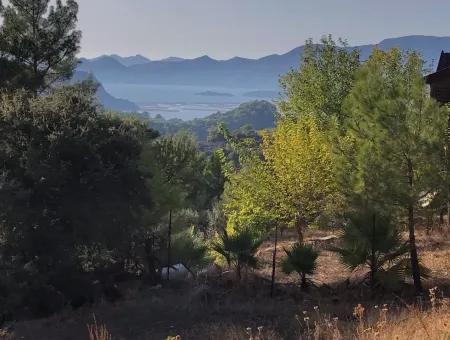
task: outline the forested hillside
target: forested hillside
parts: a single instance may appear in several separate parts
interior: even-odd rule
[[[234,110],[187,122],[157,118],[148,122],[143,115],[111,113],[99,104],[97,88],[91,80],[72,84],[82,37],[77,25],[79,7],[76,1],[12,0],[0,5],[0,187],[0,338],[9,340],[216,339],[250,340],[301,339],[333,340],[348,339],[425,339],[442,340],[450,337],[450,142],[448,135],[450,108],[432,98],[424,79],[424,64],[418,52],[375,48],[362,64],[360,52],[327,35],[317,43],[307,40],[300,65],[279,76],[281,94],[276,106],[263,100],[241,105]],[[198,141],[211,143],[206,153]],[[109,67],[127,67],[114,60]],[[215,63],[204,57],[203,64]]]
[[[188,121],[184,121],[180,119],[174,119],[166,120],[160,116],[150,119],[150,126],[164,135],[170,134],[174,134],[180,131],[185,131],[193,134],[199,142],[206,142],[210,133],[214,134],[214,131],[221,122],[230,130],[234,132],[245,126],[255,130],[260,130],[274,127],[275,123],[276,109],[275,105],[265,101],[254,101],[242,104],[237,108],[223,113],[219,112],[203,118],[199,118]]]

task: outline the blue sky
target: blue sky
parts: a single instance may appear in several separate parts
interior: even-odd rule
[[[346,38],[352,45],[378,42],[385,38],[415,34],[445,36],[450,35],[450,0],[231,0],[78,0],[80,6],[79,25],[83,32],[81,56],[92,57],[102,54],[117,53],[123,55],[142,54],[154,60],[170,56],[195,57],[207,54],[214,58],[223,59],[238,55],[253,58],[275,53],[283,53],[302,44],[309,37],[316,39],[325,34]]]

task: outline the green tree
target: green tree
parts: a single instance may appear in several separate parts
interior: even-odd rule
[[[272,198],[279,201],[273,205],[286,223],[295,226],[298,233],[299,242],[303,244],[303,235],[304,229],[326,212],[334,211],[338,213],[340,209],[340,194],[336,178],[336,173],[333,149],[329,137],[330,133],[322,131],[319,127],[316,118],[311,115],[305,115],[297,121],[285,120],[279,122],[274,132],[264,136],[263,153],[266,160],[266,167],[270,169],[272,188]]]
[[[314,115],[322,122],[334,117],[341,125],[345,117],[341,107],[353,85],[355,74],[359,66],[359,53],[356,49],[350,50],[345,41],[339,40],[339,46],[329,35],[321,39],[320,44],[314,44],[312,40],[307,41],[303,52],[302,61],[299,70],[292,70],[279,79],[284,96],[279,103],[279,109],[282,117],[297,118],[308,113]]]
[[[391,217],[381,214],[374,210],[361,207],[358,211],[350,216],[348,224],[344,226],[344,230],[341,240],[341,245],[335,249],[340,256],[343,262],[353,270],[361,266],[367,266],[370,270],[369,276],[372,288],[375,288],[378,283],[386,287],[396,288],[399,282],[404,278],[408,268],[407,257],[408,249],[407,244],[403,240],[400,232]]]
[[[441,136],[445,135],[446,121],[446,113],[428,95],[422,75],[422,60],[414,53],[402,54],[398,49],[387,52],[376,50],[359,71],[356,82],[347,100],[346,107],[349,117],[350,136],[356,143],[356,148],[350,161],[354,166],[353,178],[354,192],[363,197],[372,205],[390,210],[395,207],[400,207],[402,216],[406,217],[409,233],[409,246],[412,271],[415,287],[419,293],[422,289],[419,262],[415,238],[415,215],[421,198],[438,190],[439,174],[438,164],[442,141]]]
[[[14,277],[14,273],[23,271],[25,264],[34,275],[27,274],[24,284],[42,281],[42,285],[52,285],[65,294],[68,287],[57,283],[72,273],[78,273],[78,280],[87,266],[93,271],[99,268],[85,263],[86,254],[95,252],[107,254],[111,261],[123,264],[128,257],[128,250],[132,243],[132,235],[141,222],[142,211],[151,207],[151,199],[138,166],[141,150],[147,135],[147,126],[137,121],[124,119],[99,111],[95,98],[95,88],[81,86],[63,87],[46,96],[30,97],[26,93],[2,94],[0,98],[0,131],[2,138],[0,145],[1,170],[0,183],[0,256],[2,267],[2,275]]]
[[[76,65],[75,55],[78,51],[81,35],[76,29],[78,6],[74,0],[68,0],[64,5],[61,0],[57,0],[55,6],[49,6],[50,0],[10,0],[7,6],[0,5],[0,14],[4,20],[0,28],[0,63],[2,70],[0,77],[2,87],[10,88],[25,88],[36,93],[46,90],[54,83],[63,81],[71,77]],[[5,74],[3,66],[7,66]]]
[[[204,160],[197,150],[197,146],[195,141],[190,135],[183,133],[171,136],[164,136],[150,143],[144,150],[142,157],[142,168],[144,172],[151,174],[150,189],[160,194],[155,198],[153,216],[149,217],[149,223],[157,225],[164,220],[167,225],[167,229],[163,228],[159,232],[160,234],[163,229],[167,231],[165,239],[167,243],[167,267],[173,265],[173,260],[171,255],[173,226],[173,218],[177,210],[193,206],[201,199],[203,203],[204,195],[202,198],[202,177],[204,166]],[[151,254],[147,254],[147,258],[152,258]],[[150,238],[156,236],[150,233]],[[167,274],[169,278],[169,270]]]
[[[314,274],[317,266],[316,261],[318,257],[319,253],[310,246],[297,243],[288,250],[284,249],[287,256],[283,259],[282,265],[282,269],[286,274],[290,274],[294,272],[298,273],[300,277],[302,290],[307,288],[307,280],[306,275],[310,275]]]

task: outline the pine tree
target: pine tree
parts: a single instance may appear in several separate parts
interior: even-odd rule
[[[1,87],[13,88],[24,88],[36,93],[44,91],[56,82],[60,82],[71,77],[76,65],[75,56],[79,49],[81,34],[76,28],[78,5],[74,0],[68,0],[64,5],[61,0],[57,0],[55,6],[49,6],[50,0],[10,0],[7,6],[0,5],[0,14],[3,18],[3,23],[0,27],[0,66],[7,65],[6,71],[0,71]]]
[[[398,206],[402,215],[407,221],[409,233],[409,246],[413,278],[417,292],[422,291],[419,263],[415,237],[415,214],[421,197],[438,190],[439,170],[436,166],[439,162],[441,130],[446,128],[446,113],[428,96],[422,74],[422,60],[414,53],[402,54],[399,50],[394,49],[388,52],[375,51],[361,69],[346,104],[349,117],[348,121],[351,137],[355,139],[357,147],[352,160],[355,166],[354,191],[375,205],[391,209]]]

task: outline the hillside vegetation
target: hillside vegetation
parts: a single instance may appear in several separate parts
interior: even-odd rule
[[[188,122],[159,120],[148,123],[141,114],[117,115],[98,105],[97,88],[91,81],[69,84],[76,68],[81,32],[76,29],[78,6],[76,0],[50,2],[46,0],[10,0],[0,6],[0,64],[6,69],[0,76],[0,338],[33,340],[192,339],[303,339],[326,340],[351,339],[448,339],[450,335],[449,309],[450,277],[450,142],[448,135],[450,108],[431,98],[423,76],[423,60],[415,51],[373,49],[363,64],[360,52],[327,35],[317,44],[308,39],[299,65],[280,77],[281,94],[276,107],[266,101],[249,102],[231,111]],[[216,62],[204,56],[200,63],[214,66]],[[107,67],[126,66],[113,59]],[[197,140],[209,142],[207,151]],[[247,61],[237,58],[229,62],[240,64]],[[168,69],[179,63],[165,62]]]
[[[206,142],[209,134],[213,130],[222,122],[231,131],[235,131],[246,125],[255,130],[260,130],[275,127],[276,106],[266,101],[254,101],[240,105],[235,109],[223,113],[219,112],[208,116],[204,118],[198,118],[188,121],[184,121],[180,119],[173,119],[167,120],[160,116],[150,119],[150,126],[164,135],[170,134],[174,134],[180,131],[186,131],[191,133],[196,137],[199,142]]]

